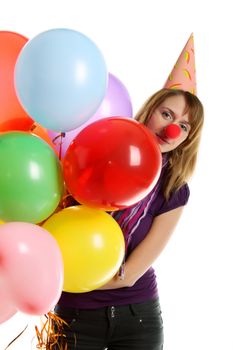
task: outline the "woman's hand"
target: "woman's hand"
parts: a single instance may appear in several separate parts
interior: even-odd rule
[[[126,278],[122,279],[122,277],[117,273],[111,280],[101,287],[97,289],[101,290],[114,289],[115,289],[127,287],[130,287],[127,282],[127,280]]]

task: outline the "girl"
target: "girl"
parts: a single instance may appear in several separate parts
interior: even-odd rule
[[[203,122],[203,108],[201,103],[195,95],[183,90],[162,89],[149,98],[137,114],[135,119],[144,124],[151,130],[158,142],[163,156],[162,170],[159,180],[153,190],[143,200],[132,207],[116,212],[112,214],[122,228],[126,242],[126,255],[120,273],[100,289],[85,293],[73,293],[63,292],[61,297],[55,309],[55,314],[59,316],[66,321],[68,325],[64,326],[63,333],[59,340],[59,345],[67,343],[69,350],[77,349],[82,350],[129,350],[163,350],[163,326],[155,273],[152,265],[164,248],[176,226],[189,197],[189,189],[187,182],[194,170]],[[175,129],[175,133],[170,131]]]

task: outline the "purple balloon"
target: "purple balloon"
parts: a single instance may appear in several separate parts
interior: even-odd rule
[[[77,128],[71,131],[65,133],[63,137],[59,137],[60,134],[52,130],[48,130],[49,136],[55,145],[58,152],[60,151],[60,144],[62,138],[61,153],[61,158],[63,158],[65,154],[67,149],[72,141],[83,128],[97,120],[108,117],[112,117],[116,116],[121,117],[132,118],[133,114],[133,110],[131,100],[128,92],[126,88],[123,84],[117,77],[110,73],[109,74],[108,85],[106,94],[100,106],[92,117],[88,119],[88,121]]]

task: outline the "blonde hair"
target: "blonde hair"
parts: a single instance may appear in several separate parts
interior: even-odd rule
[[[189,121],[191,128],[187,138],[175,149],[167,153],[169,163],[167,172],[164,180],[163,191],[167,200],[171,193],[181,187],[192,175],[196,166],[197,156],[204,119],[204,112],[202,104],[196,96],[187,91],[171,89],[162,89],[150,97],[140,109],[137,113],[135,117],[136,120],[146,125],[150,117],[156,108],[158,108],[164,101],[168,97],[180,95],[184,96],[186,103],[186,110],[185,112],[189,114]]]

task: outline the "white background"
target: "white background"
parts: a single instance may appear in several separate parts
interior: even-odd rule
[[[232,108],[233,70],[232,10],[230,10],[230,1],[203,1],[199,2],[183,0],[170,1],[130,0],[84,0],[68,1],[50,0],[30,1],[25,0],[15,1],[8,0],[1,3],[0,16],[0,30],[14,31],[30,38],[46,30],[53,28],[68,28],[77,30],[90,37],[97,45],[105,56],[109,72],[115,74],[126,86],[131,96],[135,113],[148,96],[162,87],[166,79],[191,33],[193,31],[196,55],[197,83],[198,95],[205,107],[205,123],[197,170],[190,184],[191,192],[190,201],[170,242],[155,264],[158,277],[159,288],[165,328],[165,350],[207,350],[233,350],[233,337],[232,333],[233,321],[233,295],[232,218],[232,154],[233,112]],[[27,350],[36,348],[31,345],[34,325],[38,320],[19,313],[0,326],[0,346],[1,350],[29,323],[28,329],[9,349]]]

